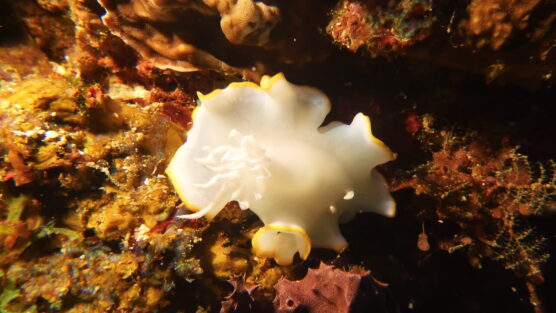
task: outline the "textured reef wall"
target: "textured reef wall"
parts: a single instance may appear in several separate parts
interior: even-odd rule
[[[550,292],[556,287],[556,197],[554,75],[556,64],[556,4],[552,1],[524,0],[433,1],[429,0],[337,0],[265,1],[241,0],[0,0],[0,143],[0,312],[517,312],[554,312],[556,303]],[[263,224],[258,216],[231,201],[215,218],[183,219],[193,208],[182,202],[164,171],[178,148],[186,141],[201,94],[241,81],[265,84],[263,76],[281,73],[292,83],[316,87],[330,98],[331,111],[323,124],[333,121],[348,123],[360,112],[372,118],[372,133],[397,154],[397,159],[377,167],[386,179],[397,207],[394,219],[364,212],[339,228],[350,247],[340,252],[314,248],[304,261],[298,254],[291,265],[280,266],[272,259],[255,256],[250,242]]]

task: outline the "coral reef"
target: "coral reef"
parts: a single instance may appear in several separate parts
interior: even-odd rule
[[[527,27],[529,18],[531,13],[539,4],[540,0],[473,0],[468,7],[469,20],[461,24],[477,44],[475,45],[480,48],[486,45],[490,45],[493,50],[497,50],[501,48],[511,36],[514,32],[522,30]]]
[[[556,312],[555,285],[556,241],[555,148],[551,134],[556,133],[553,102],[556,25],[555,1],[513,0],[430,1],[426,0],[294,0],[0,0],[0,257],[0,312],[307,312]],[[373,133],[399,154],[397,159],[377,168],[389,183],[398,208],[395,219],[367,213],[340,225],[338,231],[350,245],[340,254],[330,249],[312,249],[306,260],[285,266],[263,256],[254,246],[291,247],[289,227],[263,227],[268,218],[245,209],[246,201],[230,202],[212,220],[178,218],[192,212],[180,200],[164,170],[183,141],[194,142],[194,110],[213,91],[243,79],[258,83],[263,76],[281,72],[294,84],[313,86],[325,91],[333,104],[323,126],[333,121],[348,123],[360,112],[373,118]],[[290,130],[281,151],[288,152],[303,137],[282,123],[286,119],[266,110],[268,100],[253,101],[254,122],[269,128],[267,136],[253,138],[257,145]],[[227,143],[226,149],[258,155],[249,136],[219,135],[212,126],[202,134]],[[308,153],[286,162],[297,176],[279,185],[293,189],[312,180],[306,172]],[[247,175],[232,165],[234,189],[252,196],[263,189],[260,184],[246,184],[250,175],[265,172],[253,165]],[[317,180],[315,197],[299,196],[299,208],[312,208],[332,194]],[[342,140],[320,150],[327,156],[354,152],[362,146]],[[217,152],[200,163],[219,173],[218,162],[228,165],[236,163]],[[291,209],[282,193],[275,197],[278,215]],[[333,171],[333,162],[324,162],[315,168],[321,174]],[[373,268],[373,275],[389,282],[388,288],[361,268]],[[317,213],[306,216],[320,226]],[[336,184],[348,200],[352,194]],[[236,97],[250,100],[251,92]],[[254,86],[246,81],[235,86]],[[231,112],[243,111],[239,104]]]
[[[450,238],[443,238],[437,243],[440,248],[451,253],[464,247],[468,249],[470,261],[477,268],[481,267],[481,257],[487,257],[500,263],[507,269],[514,271],[517,275],[526,279],[527,284],[540,284],[544,281],[540,266],[549,258],[545,248],[547,239],[540,235],[528,223],[528,216],[541,215],[547,207],[552,207],[556,201],[556,164],[550,160],[547,167],[540,163],[536,169],[531,166],[526,156],[518,153],[516,148],[503,144],[499,147],[482,141],[472,134],[460,137],[444,130],[440,131],[429,127],[434,123],[429,116],[425,116],[422,129],[418,135],[433,152],[431,160],[412,171],[412,177],[394,187],[395,190],[409,187],[415,190],[416,195],[428,195],[434,205],[429,204],[419,213],[424,220],[433,219],[457,225],[460,230]],[[540,305],[532,285],[530,286],[531,302],[535,305]]]
[[[333,17],[327,27],[327,32],[332,38],[334,42],[354,52],[363,47],[373,56],[386,55],[393,53],[399,54],[403,49],[427,38],[430,33],[430,29],[434,20],[432,13],[432,1],[426,0],[387,1],[383,6],[380,1],[369,1],[365,3],[359,1],[343,0],[333,12]]]
[[[463,2],[437,2],[417,0],[391,1],[363,1],[341,0],[332,12],[332,17],[326,29],[333,42],[352,51],[365,50],[367,55],[374,57],[384,56],[391,59],[402,56],[420,59],[466,71],[483,73],[488,81],[504,79],[515,81],[540,83],[553,78],[551,67],[553,63],[554,35],[554,23],[556,15],[549,13],[554,11],[554,4],[534,0],[530,1],[494,0]],[[526,51],[535,51],[532,55]]]
[[[335,269],[331,266],[321,263],[318,269],[309,269],[307,274],[301,281],[290,281],[283,278],[275,285],[276,296],[274,303],[277,313],[298,312],[318,313],[331,312],[348,313],[371,312],[379,312],[383,311],[387,285],[377,280],[367,271],[357,269],[347,272],[340,269]]]
[[[82,190],[92,183],[102,187],[101,174],[108,178],[103,194],[97,199],[74,199],[67,206],[78,205],[81,209],[70,214],[67,221],[75,227],[95,229],[96,233],[103,238],[123,236],[137,221],[134,212],[142,211],[151,213],[141,216],[150,228],[160,221],[165,220],[175,207],[177,198],[169,194],[166,179],[155,176],[150,177],[161,161],[181,140],[181,130],[170,122],[156,107],[148,107],[145,112],[109,99],[97,86],[86,89],[87,95],[80,94],[79,86],[73,86],[64,78],[41,79],[28,80],[2,102],[2,148],[5,153],[2,180],[13,179],[16,186],[28,184],[40,178],[40,184],[68,190]],[[103,210],[91,213],[88,208],[104,207]],[[115,199],[120,189],[123,193]]]
[[[45,57],[23,42],[21,52],[32,52],[31,71],[17,68],[20,57],[8,58],[13,52],[2,54],[2,68],[10,74],[2,77],[6,87],[0,91],[0,179],[0,241],[0,263],[3,267],[2,286],[12,293],[3,294],[2,309],[7,312],[65,310],[79,312],[101,310],[132,310],[136,312],[151,312],[168,304],[166,298],[178,279],[192,280],[202,272],[198,259],[192,255],[192,248],[203,228],[199,223],[192,228],[170,217],[175,213],[178,198],[171,190],[167,180],[161,173],[169,156],[181,143],[191,113],[182,103],[189,97],[183,93],[164,92],[155,88],[151,92],[139,86],[131,87],[112,81],[88,85],[73,77],[75,69],[70,65],[48,68],[43,63]]]

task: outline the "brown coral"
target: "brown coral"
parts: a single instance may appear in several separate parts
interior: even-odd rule
[[[245,44],[262,46],[268,42],[270,33],[274,28],[280,17],[279,10],[277,7],[267,5],[261,2],[256,2],[252,0],[204,0],[203,2],[209,7],[217,10],[221,17],[220,25],[223,33],[230,42],[236,44]]]
[[[299,281],[290,281],[283,278],[275,285],[276,297],[274,301],[275,308],[278,313],[296,312],[321,313],[333,312],[344,313],[356,313],[371,312],[385,304],[382,300],[387,284],[378,281],[367,271],[357,269],[347,272],[339,269],[335,269],[331,266],[321,263],[318,269],[310,269],[305,277]]]
[[[539,0],[474,0],[468,5],[469,20],[464,24],[467,31],[473,36],[477,38],[477,46],[482,47],[490,43],[491,49],[497,50],[505,43],[516,30],[523,30],[528,24],[529,17],[532,11],[541,1]]]
[[[308,0],[289,2],[276,2],[274,6],[263,2],[248,0],[234,1],[224,0],[216,1],[212,0],[200,1],[100,0],[107,12],[103,17],[103,21],[111,33],[121,38],[143,58],[158,68],[184,72],[203,70],[211,70],[219,73],[241,75],[245,79],[258,81],[263,73],[282,70],[277,65],[302,64],[327,54],[328,43],[319,35],[319,28],[328,11],[327,6],[317,5],[318,1]],[[218,26],[218,16],[220,16],[220,26]]]
[[[279,17],[277,8],[249,0],[233,1],[205,1],[205,4],[192,1],[165,2],[145,0],[119,1],[104,0],[99,1],[107,11],[103,21],[113,33],[120,37],[143,57],[158,67],[163,69],[167,68],[182,72],[195,71],[202,69],[208,69],[231,74],[242,73],[247,76],[248,71],[231,66],[205,51],[195,43],[199,40],[221,40],[222,35],[214,29],[214,25],[195,22],[202,18],[213,15],[217,11],[221,16],[220,22],[223,35],[233,44],[248,44],[261,45],[267,43],[269,33],[277,22]],[[159,29],[150,22],[158,21],[173,24],[181,29],[173,29],[180,35],[166,36],[167,30]],[[202,38],[194,33],[203,33]],[[206,31],[198,31],[202,27]],[[186,25],[178,26],[180,22]]]
[[[424,39],[430,34],[430,28],[434,19],[432,15],[432,2],[425,0],[388,1],[386,5],[382,6],[379,1],[369,1],[365,3],[357,1],[343,0],[333,12],[333,17],[327,27],[327,32],[336,43],[347,48],[352,51],[356,51],[363,46],[372,56],[387,55],[393,52],[398,53]]]

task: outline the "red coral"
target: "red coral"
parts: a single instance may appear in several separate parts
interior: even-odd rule
[[[282,277],[275,286],[276,294],[274,303],[277,313],[297,312],[301,311],[311,313],[327,313],[331,312],[342,313],[369,312],[376,311],[377,306],[383,306],[386,284],[377,280],[367,271],[357,269],[347,272],[340,269],[336,269],[321,262],[319,269],[310,269],[305,277],[299,281],[290,281]]]

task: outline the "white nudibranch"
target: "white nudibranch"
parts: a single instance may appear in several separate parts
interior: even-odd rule
[[[178,194],[187,207],[195,213],[180,216],[184,218],[214,217],[230,201],[237,201],[242,209],[251,209],[266,225],[259,229],[252,239],[253,250],[258,257],[274,258],[279,265],[291,264],[296,253],[303,259],[307,258],[312,247],[322,247],[342,251],[348,245],[340,232],[338,223],[350,220],[357,213],[366,211],[379,213],[391,217],[395,214],[395,203],[388,191],[386,180],[374,168],[378,165],[394,159],[395,155],[379,140],[372,135],[369,117],[359,112],[349,125],[337,122],[321,126],[331,107],[327,96],[316,89],[289,83],[281,73],[272,77],[264,76],[259,86],[250,82],[232,83],[227,88],[205,95],[199,94],[200,104],[193,113],[193,126],[188,134],[186,143],[177,150],[166,171]]]

